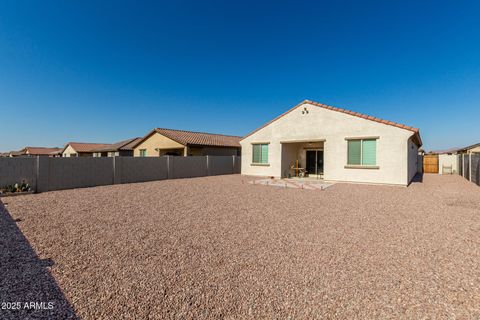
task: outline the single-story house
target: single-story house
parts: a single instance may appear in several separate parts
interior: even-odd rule
[[[10,152],[10,157],[27,157],[46,156],[44,157],[52,156],[52,153],[62,150],[61,148],[41,147],[26,147],[18,151],[16,151]]]
[[[74,142],[70,142],[65,145],[62,151],[62,157],[92,157],[96,150],[100,148],[107,147],[111,146],[111,144],[99,143],[86,143]],[[109,152],[105,152],[104,155],[107,156]]]
[[[457,151],[460,153],[464,153],[471,154],[469,153],[476,154],[480,154],[480,143],[479,143],[472,145],[462,148],[461,148]]]
[[[407,186],[412,180],[418,171],[418,149],[423,144],[418,129],[412,127],[311,101],[305,100],[281,115],[245,136],[240,142],[242,148],[241,173],[245,175],[260,176],[289,177],[305,171],[306,175],[333,181],[398,185]]]
[[[10,151],[8,156],[11,157],[19,157],[24,156],[23,152],[19,151]]]
[[[119,156],[133,156],[133,146],[142,139],[138,137],[137,138],[133,138],[112,144],[107,146],[101,147],[95,150],[93,154],[94,157],[99,157],[106,156],[110,157]]]
[[[436,156],[439,160],[436,160],[438,164],[438,174],[457,174],[459,171],[459,166],[460,164],[458,155],[460,148],[448,148],[450,149],[430,151],[426,155],[426,157],[432,156]]]
[[[235,136],[179,130],[160,128],[155,128],[133,146],[134,152],[134,156],[138,157],[171,155],[180,156],[228,155],[240,155],[240,145],[239,141],[242,137]]]

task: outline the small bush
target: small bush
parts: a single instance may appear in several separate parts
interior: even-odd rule
[[[3,193],[13,193],[26,192],[31,191],[31,187],[30,186],[26,181],[21,181],[23,182],[19,184],[19,183],[14,184],[5,186],[4,188],[0,189]]]

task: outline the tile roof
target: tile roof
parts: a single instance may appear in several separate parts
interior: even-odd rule
[[[448,148],[450,149],[437,150],[429,151],[428,154],[445,154],[458,152],[462,148]]]
[[[95,150],[97,152],[106,152],[121,151],[119,150],[126,151],[133,150],[132,146],[136,143],[142,139],[137,137],[115,143],[110,145],[100,147]]]
[[[227,135],[198,132],[179,130],[160,128],[156,128],[155,131],[163,135],[184,145],[196,145],[213,146],[236,147],[240,147],[239,142],[241,138],[240,136],[233,136]]]
[[[238,148],[241,147],[239,142],[241,138],[240,136],[234,136],[190,131],[170,129],[160,128],[156,128],[150,132],[143,138],[138,141],[134,146],[134,147],[149,137],[154,133],[158,133],[179,143],[186,146],[190,145],[199,146],[207,146],[230,147],[234,147]]]
[[[419,129],[405,125],[367,115],[352,111],[331,106],[330,106],[309,100],[305,100],[300,103],[289,110],[248,134],[242,138],[242,140],[263,128],[299,107],[305,104],[309,104],[329,110],[335,111],[350,115],[384,124],[389,125],[414,132],[418,141],[418,145],[421,146],[422,144],[421,139],[419,133]]]
[[[462,148],[459,149],[459,151],[465,151],[476,148],[476,147],[480,147],[480,143],[476,143],[478,144],[475,144]]]
[[[138,138],[131,139],[131,141],[120,148],[120,150],[133,150],[133,148],[138,142],[142,140],[142,138],[140,137],[136,137]]]
[[[68,146],[69,145],[77,152],[95,152],[95,150],[99,148],[111,146],[111,144],[99,143],[88,143],[74,142],[70,142],[65,146],[64,151]]]
[[[61,151],[63,149],[59,148],[55,148],[41,147],[27,147],[23,150],[26,154],[35,155],[49,155],[55,152]]]

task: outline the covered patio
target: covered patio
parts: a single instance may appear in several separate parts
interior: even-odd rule
[[[325,139],[313,139],[309,140],[295,140],[281,141],[281,178],[304,178],[323,179],[324,169],[324,147]]]

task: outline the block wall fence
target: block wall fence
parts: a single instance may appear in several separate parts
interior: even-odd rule
[[[31,185],[33,190],[40,192],[107,185],[152,181],[170,179],[187,178],[241,173],[240,167],[241,161],[239,156],[195,156],[187,157],[165,156],[163,157],[110,157],[96,158],[92,157],[62,158],[41,157],[31,158],[0,158],[0,187],[25,181]]]

